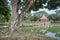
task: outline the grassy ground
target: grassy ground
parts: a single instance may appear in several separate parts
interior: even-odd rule
[[[49,26],[48,31],[55,32],[60,32],[60,26],[52,26],[54,27],[50,27]]]
[[[38,34],[29,32],[26,32],[22,33],[19,35],[14,34],[16,35],[11,37],[5,38],[0,39],[1,40],[55,40],[50,38],[49,38],[43,35]]]
[[[48,28],[48,32],[49,31],[53,33],[56,33],[60,38],[60,26],[59,25],[55,25],[53,26]]]
[[[54,39],[53,39],[46,37],[42,31],[40,30],[46,30],[48,28],[42,27],[20,27],[22,28],[18,28],[18,32],[16,32],[20,34],[13,33],[13,35],[8,37],[9,38],[4,38],[0,39],[1,40],[6,40],[4,39],[9,40],[7,39],[12,40],[56,40]],[[60,27],[57,23],[57,25],[54,24],[53,26],[49,27],[47,31],[53,32],[57,32],[55,33],[60,32]],[[60,34],[59,33],[59,35],[60,35]]]
[[[19,30],[18,33],[20,34],[14,33],[13,34],[13,35],[8,36],[10,37],[4,38],[0,38],[0,40],[54,40],[54,39],[47,37],[41,32],[39,31],[45,28],[35,27],[22,27],[17,30]]]
[[[20,31],[23,32],[31,32],[39,34],[44,34],[42,35],[46,34],[42,31],[47,29],[46,28],[40,27],[24,27],[20,28]]]

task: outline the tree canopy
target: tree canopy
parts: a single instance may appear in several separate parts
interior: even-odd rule
[[[49,10],[54,9],[58,9],[56,8],[60,7],[60,0],[35,0],[35,1],[29,9],[29,11],[33,10],[36,11],[40,8],[48,8]],[[23,9],[24,8],[26,3],[27,3],[27,0],[24,0],[19,3],[21,3],[20,6],[21,4],[21,9]],[[46,4],[47,2],[47,5],[45,6],[42,4]]]
[[[57,19],[57,15],[56,14],[52,14],[48,16],[48,19],[51,20],[56,21]]]
[[[48,19],[54,21],[60,21],[60,15],[59,17],[60,12],[58,11],[57,10],[56,14],[52,14],[48,16]]]
[[[8,1],[6,0],[0,0],[0,22],[4,22],[9,20],[10,18],[10,7],[8,5]]]

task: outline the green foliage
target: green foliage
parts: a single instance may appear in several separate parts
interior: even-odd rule
[[[39,21],[40,19],[40,17],[44,14],[46,16],[50,15],[48,13],[44,11],[39,11],[41,12],[37,12],[32,15],[36,16],[38,19]]]
[[[39,27],[23,27],[20,29],[24,32],[28,32],[39,33],[44,34],[41,32],[41,28]]]
[[[48,8],[49,10],[54,9],[58,9],[56,8],[60,7],[60,0],[35,0],[35,2],[34,2],[30,8],[29,7],[29,12],[32,10],[36,11],[40,9],[38,8]],[[20,9],[23,10],[25,6],[25,4],[26,4],[28,0],[24,0],[22,1],[20,0]],[[46,4],[47,2],[47,5],[45,6],[42,4]],[[28,5],[28,4],[27,3],[27,5]],[[34,1],[34,0],[33,0],[33,1]]]
[[[7,21],[6,20],[4,16],[2,15],[0,15],[0,23]]]
[[[48,16],[49,14],[44,11],[40,11],[40,12],[33,13],[33,17],[31,13],[26,13],[26,14],[23,18],[24,22],[25,20],[34,21],[39,21],[41,16],[44,14],[46,15],[44,16]]]
[[[24,21],[28,20],[31,21],[36,21],[40,18],[39,17],[35,15],[31,16],[33,15],[30,13],[26,13],[26,14],[23,18]]]
[[[10,6],[9,8],[7,0],[0,0],[0,22],[4,22],[9,20],[10,18]]]
[[[50,20],[57,21],[57,15],[56,14],[52,14],[48,16],[49,21]]]
[[[41,0],[35,0],[34,4],[32,5],[30,9],[36,11],[40,8],[44,7],[43,6],[42,3],[43,5],[43,1]]]
[[[51,1],[47,0],[35,0],[35,1],[29,9],[29,12],[32,10],[36,11],[40,9],[38,8],[43,8],[44,7],[49,9],[49,10],[53,9],[57,9],[55,8],[60,7],[60,0],[49,0]],[[27,2],[27,0],[22,0],[24,1],[20,3],[22,4],[19,4],[23,7],[22,10]],[[42,5],[44,4],[46,3],[48,4],[46,6]],[[49,2],[47,2],[47,1],[48,1]]]
[[[52,26],[54,27],[50,27],[49,26],[48,31],[53,32],[55,33],[60,32],[60,26]]]
[[[58,15],[57,17],[57,21],[60,21],[60,17]]]
[[[23,20],[27,20],[27,17],[25,16],[21,19]]]
[[[48,3],[48,4],[47,8],[50,9],[56,9],[58,5],[59,7],[60,5],[59,0],[50,0]]]
[[[55,35],[60,37],[60,26],[51,26],[53,27],[49,27],[48,30],[50,32],[55,33],[57,34]]]
[[[58,21],[60,21],[60,10],[57,11],[56,9],[57,20]]]
[[[60,32],[55,35],[59,37],[60,37]]]
[[[51,20],[56,21],[60,21],[60,13],[57,12],[56,14],[52,14],[48,16],[48,19]]]
[[[26,13],[26,14],[22,19],[23,21],[30,20],[28,19],[32,16],[31,13]]]
[[[38,17],[36,16],[31,16],[30,19],[30,21],[37,21],[38,19]]]

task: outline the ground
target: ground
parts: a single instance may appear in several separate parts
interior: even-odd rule
[[[9,40],[7,39],[12,40],[56,40],[49,37],[45,36],[45,34],[47,31],[54,32],[55,33],[60,32],[59,28],[60,30],[60,26],[57,24],[53,24],[55,25],[51,25],[50,27],[39,27],[41,26],[37,27],[32,27],[34,26],[30,27],[21,27],[14,31],[16,32],[12,35],[14,36],[10,35],[8,36],[10,37],[0,39],[1,40],[6,40],[4,39]],[[60,36],[60,34],[57,35]]]

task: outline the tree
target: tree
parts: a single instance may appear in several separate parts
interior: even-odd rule
[[[27,1],[25,5],[25,7],[23,7],[21,12],[18,16],[18,27],[20,25],[20,21],[22,17],[26,14],[26,11],[27,13],[29,9],[34,2],[36,0],[25,0]],[[24,3],[23,4],[24,6]]]
[[[44,14],[46,16],[50,15],[48,13],[44,11],[39,11],[41,12],[37,12],[32,15],[35,15],[39,17],[39,18]]]
[[[60,0],[52,0],[48,1],[48,3],[47,8],[51,10],[52,9],[57,9],[57,7],[60,7]]]
[[[9,22],[10,32],[13,36],[13,33],[17,27],[17,24],[18,20],[17,22],[18,18],[18,14],[19,4],[17,4],[21,1],[17,0],[11,0],[12,9],[11,18]]]
[[[10,12],[10,8],[8,4],[8,1],[6,0],[0,0],[0,22],[6,22],[10,19],[11,13]]]
[[[12,20],[11,20],[11,28],[13,30],[14,26],[17,26],[15,25],[17,23],[18,24],[18,27],[20,25],[20,20],[26,14],[26,12],[29,12],[29,11],[34,10],[34,11],[37,11],[39,8],[42,8],[43,6],[42,4],[45,4],[48,1],[48,2],[51,2],[51,3],[48,3],[48,5],[45,7],[49,9],[55,9],[55,7],[59,6],[60,5],[60,1],[59,0],[53,1],[52,0],[49,1],[48,0],[23,0],[23,2],[21,0],[11,0],[12,3]],[[58,3],[59,5],[56,6],[54,6],[54,8],[50,8],[52,5],[50,6],[50,4],[53,2],[57,4]],[[19,8],[21,9],[21,13],[20,14],[17,14],[18,12],[17,12],[19,10]],[[18,19],[18,22],[15,21]],[[17,17],[17,15],[19,16]],[[52,1],[52,2],[51,1]],[[58,1],[59,1],[59,2]]]
[[[32,21],[38,21],[39,18],[36,16],[30,16],[29,20]]]
[[[52,14],[48,16],[49,21],[50,20],[53,20],[54,22],[57,21],[57,15],[56,14]]]
[[[18,28],[17,27],[21,26],[20,25],[20,21],[21,19],[25,14],[25,12],[27,12],[32,4],[34,0],[28,0],[24,8],[21,13],[20,15],[18,12],[20,5],[20,0],[11,0],[12,7],[12,11],[10,23],[9,25],[11,30],[11,34],[13,34],[14,30]]]
[[[60,17],[60,10],[56,10],[56,15]]]
[[[43,8],[44,7],[49,9],[49,10],[53,9],[57,9],[57,7],[60,7],[60,0],[49,0],[51,1],[47,0],[35,0],[34,4],[32,4],[32,7],[31,5],[30,10],[34,10],[35,11],[39,10],[39,8]],[[47,3],[47,5],[45,6],[41,5],[44,4]]]
[[[45,4],[47,2],[48,5],[45,7],[49,9],[54,9],[57,8],[57,6],[60,6],[60,5],[58,5],[56,6],[56,4],[59,4],[60,2],[59,0],[54,0],[54,1],[51,0],[49,2],[48,0],[31,0],[29,1],[29,0],[23,0],[23,1],[20,0],[20,3],[19,0],[18,0],[18,4],[16,6],[19,6],[17,7],[17,10],[19,10],[19,7],[21,9],[21,13],[19,14],[19,16],[18,16],[18,24],[21,24],[19,23],[20,18],[22,18],[25,15],[25,13],[31,11],[31,10],[37,11],[39,8],[43,8],[43,5],[42,4]],[[53,4],[54,8],[52,8],[52,4],[51,3],[55,3]],[[35,2],[33,3],[33,1]],[[47,1],[48,1],[48,2]],[[33,4],[32,3],[33,3]],[[20,4],[20,5],[19,4]]]
[[[60,10],[57,11],[56,9],[57,20],[58,21],[60,21]]]
[[[22,16],[22,21],[29,21],[29,18],[33,15],[30,13],[26,13],[26,16],[25,14],[23,18]]]
[[[28,8],[29,10],[24,12],[30,12],[31,10],[37,11],[39,8],[43,8],[43,7],[48,8],[50,11],[51,9],[56,9],[57,7],[60,7],[60,0],[51,0],[49,1],[49,0],[35,0],[34,3]],[[23,2],[21,2],[21,4],[20,3],[21,7],[20,8],[22,11],[24,8],[26,9],[28,6],[26,7],[26,5],[25,4],[27,3],[27,0],[23,0]],[[44,4],[47,3],[47,6],[44,6],[42,4]],[[22,14],[26,14],[21,12]],[[52,5],[52,3],[54,4]],[[23,7],[21,8],[21,7]],[[29,4],[29,3],[28,4]],[[57,5],[58,4],[58,5]],[[25,7],[26,7],[26,8]],[[23,16],[22,16],[23,17]]]

